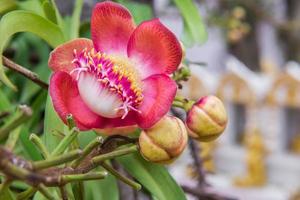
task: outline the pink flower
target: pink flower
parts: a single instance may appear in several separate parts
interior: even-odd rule
[[[96,4],[91,19],[91,30],[92,40],[80,38],[68,42],[54,49],[49,58],[49,66],[54,72],[50,81],[50,94],[56,111],[65,123],[67,114],[72,114],[78,127],[82,130],[97,128],[105,128],[137,125],[142,128],[149,128],[161,119],[169,110],[177,89],[176,84],[169,76],[179,66],[182,56],[182,52],[179,42],[174,35],[157,19],[146,21],[136,27],[129,11],[121,5],[111,2],[105,2]]]

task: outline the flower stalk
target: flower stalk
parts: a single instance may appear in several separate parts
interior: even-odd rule
[[[93,140],[84,148],[80,157],[72,162],[71,165],[72,168],[75,168],[79,166],[82,160],[83,161],[86,157],[87,156],[92,152],[93,148],[94,149],[98,146],[104,143],[102,142],[104,141],[102,137],[98,137]]]
[[[141,189],[141,185],[138,183],[130,179],[125,176],[124,176],[121,174],[116,170],[108,164],[105,162],[104,162],[100,165],[109,172],[118,179],[126,184],[130,186],[134,189],[136,190],[140,190]]]
[[[14,116],[12,116],[12,118],[0,128],[0,141],[1,141],[5,140],[8,136],[9,132],[13,130],[21,124],[25,122],[25,121],[29,119],[32,114],[32,112],[31,108],[25,105],[20,105],[18,108],[18,109]]]
[[[34,170],[39,170],[44,169],[55,166],[66,163],[75,159],[82,154],[82,150],[78,149],[64,154],[60,156],[52,157],[46,160],[38,161],[37,161],[33,163],[32,162],[32,166]]]
[[[93,158],[92,157],[92,162],[94,165],[98,165],[102,163],[103,161],[124,155],[136,152],[138,149],[136,145],[131,145],[133,146],[126,147],[119,149],[116,150],[111,152],[100,155]]]
[[[61,178],[61,184],[66,184],[71,182],[84,181],[95,180],[102,179],[106,177],[108,173],[105,171],[101,172],[98,172],[82,174],[70,175],[62,175]]]
[[[58,145],[53,151],[51,155],[54,156],[58,155],[64,152],[69,146],[77,137],[79,133],[79,131],[75,126],[70,132],[70,133],[66,135]]]
[[[44,159],[46,159],[50,157],[50,154],[45,146],[42,142],[40,138],[35,134],[32,133],[29,138],[29,139],[36,147],[41,153],[43,155]]]

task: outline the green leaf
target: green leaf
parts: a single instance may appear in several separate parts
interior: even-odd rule
[[[81,13],[83,5],[83,0],[76,0],[75,4],[74,5],[74,10],[71,19],[70,37],[70,39],[78,38],[79,36],[80,20]]]
[[[16,8],[16,4],[15,0],[0,0],[0,14],[6,13],[5,12],[13,9]]]
[[[47,0],[45,0],[42,5],[45,15],[47,18],[48,19],[54,23],[56,24],[57,22],[56,16],[56,12],[52,4]]]
[[[128,1],[122,0],[117,1],[122,4],[127,8],[129,9],[133,16],[134,20],[136,23],[137,24],[141,23],[143,21],[148,20],[154,17],[153,16],[153,15],[151,6],[148,4],[141,3]]]
[[[31,12],[39,15],[43,17],[45,17],[41,1],[33,0],[27,0],[25,1],[18,1],[18,8],[21,10],[31,11]]]
[[[94,181],[88,181],[84,183],[86,191],[85,194],[85,199],[90,200],[88,199],[107,200],[119,200],[119,193],[116,179],[110,173],[107,177],[102,180]]]
[[[127,171],[129,173],[143,185],[151,194],[155,198],[161,200],[169,200],[173,199],[180,200],[186,200],[185,195],[181,188],[170,175],[166,169],[166,168],[161,165],[153,164],[144,160],[138,153],[134,153],[136,154],[123,156],[116,159]]]
[[[13,194],[10,190],[9,187],[5,187],[5,189],[4,187],[0,194],[0,199],[3,200],[1,199],[6,200],[15,200],[15,198]]]
[[[64,37],[60,28],[56,25],[50,21],[38,15],[28,11],[13,11],[3,16],[0,22],[0,55],[2,55],[5,45],[9,40],[10,37],[16,33],[21,32],[31,32],[37,35],[48,42],[53,48],[60,44],[64,42]],[[0,78],[5,84],[13,89],[17,89],[16,88],[7,77],[4,72],[2,61],[0,58]]]
[[[11,110],[11,105],[9,100],[5,94],[1,89],[0,87],[0,111],[7,111]]]
[[[44,133],[42,138],[44,143],[49,151],[50,152],[52,152],[58,144],[60,141],[60,139],[53,135],[52,132],[53,131],[59,131],[63,133],[64,133],[64,131],[68,129],[67,127],[62,121],[57,114],[53,107],[53,105],[50,96],[48,95],[45,112],[44,129]]]
[[[183,41],[185,45],[190,46],[191,46],[196,43],[196,44],[200,44],[204,43],[207,39],[207,34],[205,26],[203,21],[200,15],[197,7],[193,2],[192,0],[173,0],[176,5],[180,11],[184,21],[184,30]]]

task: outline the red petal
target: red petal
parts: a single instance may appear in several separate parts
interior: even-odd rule
[[[98,3],[94,8],[91,19],[91,33],[95,48],[99,51],[107,53],[120,54],[126,55],[127,45],[129,38],[133,31],[135,27],[134,22],[130,13],[126,8],[119,4],[107,1],[108,2]]]
[[[74,68],[74,64],[72,62],[74,58],[73,53],[75,48],[76,49],[78,53],[79,52],[86,48],[89,50],[94,47],[93,46],[91,39],[80,38],[79,39],[75,39],[61,45],[56,48],[51,52],[48,63],[49,67],[54,71],[63,71],[69,73]]]
[[[152,126],[162,118],[169,110],[172,104],[174,98],[176,94],[177,87],[175,82],[171,78],[166,75],[160,74],[156,74],[158,75],[153,75],[144,80],[143,79],[144,89],[143,87],[144,93],[143,92],[144,98],[142,103],[139,109],[142,112],[139,116],[138,123],[141,128],[148,128]]]
[[[72,114],[76,123],[77,127],[82,130],[86,130],[94,128],[106,128],[127,126],[136,124],[136,116],[134,112],[130,112],[125,119],[117,118],[111,119],[102,117],[92,112],[82,100],[78,90],[77,83],[68,73],[62,72],[55,72],[52,76],[50,82],[50,93],[52,100],[54,108],[62,120],[66,123],[66,117],[68,114]]]
[[[129,40],[127,51],[129,57],[136,61],[139,65],[142,76],[145,77],[149,76],[153,74],[160,74],[165,73],[169,74],[176,70],[180,63],[182,58],[182,50],[179,42],[176,38],[174,34],[165,27],[158,19],[153,19],[155,20],[146,21],[139,25],[133,33]]]
[[[78,128],[84,130],[90,129],[98,126],[102,123],[102,119],[98,115],[94,113],[85,105],[80,96],[78,90],[76,81],[67,73],[63,72],[55,72],[52,76],[50,82],[50,93],[52,100],[54,108],[62,120],[66,123],[66,117],[68,114],[72,114]]]

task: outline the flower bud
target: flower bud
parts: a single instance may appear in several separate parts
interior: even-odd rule
[[[149,161],[157,163],[166,164],[170,163],[176,159],[183,151],[187,143],[188,135],[185,127],[183,122],[179,119],[175,117],[171,116],[164,116],[160,121],[150,128],[142,131],[141,136],[140,134],[139,140],[140,152],[145,159]]]
[[[227,121],[227,115],[223,104],[221,100],[214,96],[207,96],[202,98],[191,107],[187,114],[186,124],[188,129],[189,135],[202,142],[206,142],[214,140],[219,137],[226,127]]]

